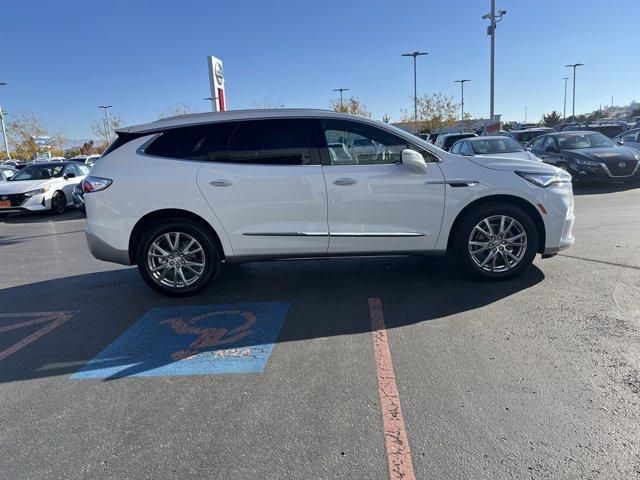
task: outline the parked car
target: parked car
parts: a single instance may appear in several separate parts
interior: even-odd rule
[[[19,170],[19,169],[23,168],[26,164],[17,160],[5,160],[2,164],[3,166],[7,166],[12,167]]]
[[[84,211],[85,207],[83,195],[83,187],[82,182],[77,184],[74,188],[72,193],[73,203],[75,207],[79,208]]]
[[[540,162],[543,161],[532,153],[528,151],[512,138],[503,136],[483,136],[475,138],[470,138],[456,142],[450,150],[451,153],[466,156],[471,156],[481,158],[488,158],[492,159],[499,158],[513,158]]]
[[[620,146],[599,132],[586,131],[578,132],[566,132],[555,133],[542,136],[535,139],[530,146],[531,151],[545,162],[568,171],[576,181],[616,179],[630,181],[639,181],[639,171],[640,152],[625,146]]]
[[[516,124],[513,128],[513,130],[526,130],[538,128],[540,127],[540,125],[535,123],[518,123],[520,124]]]
[[[518,130],[513,130],[508,132],[507,135],[519,143],[524,146],[529,142],[535,138],[546,133],[553,131],[551,128],[545,127],[537,127],[539,128],[534,128]]]
[[[74,162],[59,162],[33,163],[28,165],[13,176],[6,182],[0,184],[0,212],[17,211],[49,211],[55,214],[63,213],[67,207],[73,205],[72,191],[75,185],[82,181],[89,170],[85,165]]]
[[[503,130],[497,130],[499,131],[489,132],[484,131],[479,135],[484,137],[489,136],[508,136],[509,131]]]
[[[571,125],[564,128],[562,132],[579,131],[593,131],[598,132],[610,138],[614,138],[624,132],[626,128],[620,125],[616,124],[591,124],[589,125]]]
[[[78,162],[83,163],[89,166],[92,166],[95,161],[100,158],[101,155],[95,154],[91,154],[93,155],[78,155],[73,157],[68,160],[70,161],[74,161]]]
[[[478,137],[478,135],[470,132],[462,133],[441,134],[438,136],[434,144],[435,146],[449,152],[450,149],[457,141],[465,138]]]
[[[407,132],[381,122],[330,111],[281,109],[257,111],[229,111],[175,117],[117,130],[118,136],[82,183],[87,214],[86,234],[90,251],[97,258],[126,265],[137,264],[143,279],[153,288],[167,295],[187,295],[201,290],[215,278],[223,259],[228,263],[279,258],[388,254],[443,255],[450,249],[468,272],[483,279],[504,280],[524,272],[538,252],[546,258],[573,244],[573,197],[569,174],[539,162],[499,158],[478,162],[445,152]],[[371,140],[371,149],[363,154],[350,153],[351,164],[335,163],[327,145],[340,143],[347,148],[356,137]]]
[[[435,144],[436,141],[440,133],[430,133],[428,136],[427,141],[431,143],[431,144]]]
[[[636,150],[640,150],[640,128],[636,129],[629,130],[617,136],[613,139],[617,144],[636,149]]]
[[[0,164],[0,182],[3,182],[8,180],[15,175],[18,171],[17,169],[7,164]]]

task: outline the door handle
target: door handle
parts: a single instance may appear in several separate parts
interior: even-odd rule
[[[209,182],[210,185],[213,186],[222,186],[220,187],[228,186],[232,186],[233,184],[234,183],[230,181],[225,179],[217,179]]]
[[[358,182],[354,179],[350,178],[340,178],[333,181],[334,185],[345,186],[356,184]]]

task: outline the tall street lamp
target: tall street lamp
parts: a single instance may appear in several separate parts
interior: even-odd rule
[[[563,115],[563,122],[566,123],[566,105],[567,85],[567,80],[569,80],[569,77],[563,77],[564,83],[564,96]]]
[[[524,116],[524,122],[526,125],[527,120],[527,116],[528,108],[526,105],[524,108],[525,109]]]
[[[464,83],[471,81],[468,79],[463,79],[459,80],[455,80],[454,83],[460,83],[461,87],[461,132],[464,128]]]
[[[210,97],[205,97],[202,99],[208,101],[211,103],[212,111],[217,111],[215,107],[217,100],[217,98],[208,96]]]
[[[414,82],[414,120],[417,126],[418,119],[417,110],[417,83],[416,62],[416,58],[419,56],[428,55],[428,52],[424,52],[414,51],[414,52],[402,54],[401,56],[409,57],[413,57]]]
[[[351,89],[347,88],[336,88],[338,89],[333,89],[334,92],[339,92],[340,96],[340,109],[343,109],[343,93],[344,91],[348,91]]]
[[[564,66],[573,68],[573,92],[572,113],[572,118],[574,122],[575,120],[575,92],[576,72],[576,68],[582,66],[586,65],[584,64],[580,63],[577,63],[573,64],[569,64]]]
[[[113,107],[113,105],[101,105],[97,107],[102,109],[104,110],[105,118],[105,133],[106,143],[109,144],[110,138],[111,137],[110,132],[110,126],[108,113],[108,109]]]
[[[5,149],[6,154],[8,159],[11,160],[7,135],[7,133],[4,120],[4,113],[1,106],[0,107],[0,124],[2,131],[4,141]],[[0,86],[4,86],[8,84],[5,82],[0,82]]]
[[[491,0],[491,11],[481,17],[483,18],[481,19],[490,20],[490,24],[487,28],[487,35],[491,36],[490,49],[490,120],[493,120],[494,114],[494,87],[495,53],[495,31],[497,22],[501,21],[503,16],[507,13],[506,10],[499,10],[497,16],[495,9],[495,0]]]

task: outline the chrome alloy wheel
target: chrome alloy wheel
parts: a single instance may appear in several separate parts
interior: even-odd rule
[[[200,243],[193,237],[183,232],[167,232],[156,238],[151,244],[147,253],[147,260],[150,274],[160,284],[174,288],[181,288],[191,285],[200,279],[205,270],[206,259],[204,251]]]
[[[482,220],[473,228],[468,241],[468,247],[471,257],[476,265],[487,272],[505,272],[511,270],[519,264],[525,255],[527,248],[527,235],[525,230],[519,222],[513,218],[505,215],[493,215]]]

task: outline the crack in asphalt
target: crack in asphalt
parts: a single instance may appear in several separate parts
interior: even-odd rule
[[[613,262],[602,260],[593,259],[582,257],[564,254],[558,254],[558,256],[575,259],[591,262],[609,265],[636,270],[640,270],[640,266],[630,265]]]

